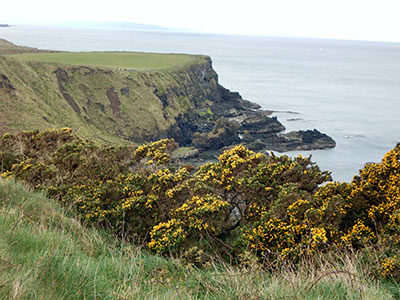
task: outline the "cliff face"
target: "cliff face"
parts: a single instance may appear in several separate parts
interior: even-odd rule
[[[190,143],[193,131],[205,132],[213,129],[213,122],[224,113],[226,107],[243,109],[246,104],[237,93],[231,93],[219,85],[217,75],[212,68],[210,58],[204,58],[200,62],[172,70],[136,72],[93,67],[75,66],[38,62],[23,63],[13,58],[2,56],[0,60],[0,93],[2,101],[1,113],[3,121],[1,131],[68,126],[76,129],[86,136],[101,140],[120,138],[127,141],[142,142],[164,137],[174,137],[186,144]]]
[[[212,95],[214,76],[198,82],[199,71],[207,68],[205,63],[185,69],[170,71],[148,72],[132,72],[80,66],[72,66],[44,63],[24,63],[8,57],[0,57],[0,94],[2,101],[0,112],[2,119],[11,125],[2,124],[1,131],[34,128],[42,129],[52,127],[69,126],[78,130],[84,135],[97,140],[120,139],[138,142],[165,136],[169,127],[175,123],[175,117],[185,111],[206,103],[200,104],[208,95]]]
[[[216,150],[222,147],[240,142],[239,136],[244,136],[249,147],[268,148],[268,140],[272,141],[270,145],[278,144],[277,133],[286,128],[276,119],[268,117],[266,112],[260,111],[258,105],[242,99],[238,93],[231,92],[218,84],[218,77],[211,64],[210,57],[199,57],[192,63],[166,70],[150,71],[130,71],[113,68],[93,67],[40,62],[23,62],[12,57],[0,55],[0,133],[24,130],[70,127],[76,130],[80,135],[99,142],[128,143],[141,143],[167,137],[173,138],[184,146],[195,146],[200,150]]]

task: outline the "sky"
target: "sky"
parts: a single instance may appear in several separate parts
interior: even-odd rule
[[[0,23],[23,24],[37,24],[65,22],[129,22],[151,24],[174,28],[179,28],[202,32],[231,34],[325,38],[386,41],[400,42],[400,33],[399,0],[239,0],[115,0],[111,1],[95,0],[10,0],[2,2],[0,12]]]

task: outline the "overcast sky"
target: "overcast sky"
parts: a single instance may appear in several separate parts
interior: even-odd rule
[[[241,0],[139,0],[116,0],[110,1],[90,0],[6,0],[1,2],[0,13],[0,23],[8,23],[21,24],[45,22],[71,22],[126,21],[187,29],[204,32],[235,34],[314,37],[348,39],[390,41],[400,42],[400,0]]]

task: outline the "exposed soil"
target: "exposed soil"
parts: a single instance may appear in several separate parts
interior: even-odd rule
[[[79,114],[81,113],[78,105],[69,93],[68,93],[63,85],[63,83],[67,82],[69,79],[68,75],[66,71],[59,68],[54,72],[56,75],[58,82],[58,86],[61,93],[64,98],[75,112]]]
[[[120,117],[120,107],[121,103],[117,94],[113,87],[112,87],[107,90],[107,96],[110,102],[110,105],[112,109],[114,117]]]

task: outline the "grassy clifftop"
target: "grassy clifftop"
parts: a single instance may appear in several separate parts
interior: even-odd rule
[[[62,63],[66,64],[91,66],[116,68],[128,70],[145,71],[153,70],[170,69],[192,63],[200,62],[203,58],[199,56],[179,54],[166,54],[150,53],[128,52],[86,52],[70,53],[63,52],[59,53],[22,54],[13,55],[14,58],[27,62],[43,62]]]
[[[31,129],[39,129],[58,128],[66,126],[76,129],[79,134],[99,142],[135,143],[167,136],[168,132],[176,123],[176,118],[188,110],[208,108],[212,100],[218,98],[218,87],[217,76],[211,66],[209,57],[186,55],[130,53],[39,53],[34,49],[16,46],[3,40],[0,45],[0,133]]]

